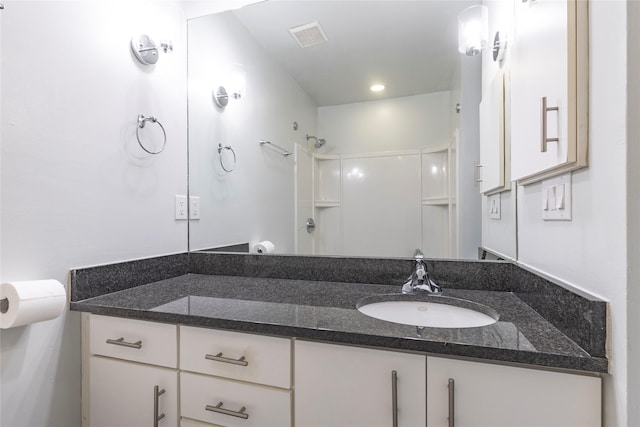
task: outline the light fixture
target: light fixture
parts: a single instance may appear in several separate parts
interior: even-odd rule
[[[468,56],[473,56],[479,54],[483,48],[487,47],[488,37],[488,8],[483,5],[473,5],[461,11],[458,16],[458,51]]]
[[[217,106],[221,108],[225,108],[228,104],[229,97],[225,87],[221,86],[219,86],[215,91],[214,89],[213,97],[214,101]]]
[[[131,50],[140,63],[144,65],[153,65],[157,63],[159,56],[159,49],[165,53],[169,53],[173,51],[173,46],[171,41],[161,41],[159,47],[147,34],[142,34],[131,39]]]
[[[230,97],[237,100],[241,99],[246,93],[247,77],[247,72],[241,65],[233,64],[227,73],[227,77],[224,79],[229,90],[227,91],[226,87],[222,85],[213,90],[213,98],[216,105],[221,108],[225,108],[228,104]]]
[[[501,31],[497,31],[495,34],[492,47],[492,55],[494,62],[496,61],[501,62],[504,58],[505,51],[507,46],[507,38],[505,33]]]
[[[373,92],[380,92],[384,90],[385,88],[386,87],[382,84],[372,84],[374,85],[370,86],[370,90]]]

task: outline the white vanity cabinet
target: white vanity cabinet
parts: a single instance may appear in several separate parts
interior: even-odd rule
[[[510,52],[511,124],[511,177],[520,184],[528,184],[579,168],[587,165],[588,97],[588,37],[587,0],[538,0],[534,2],[515,1],[515,37],[507,48]]]
[[[210,329],[92,315],[85,318],[89,320],[88,339],[84,362],[88,367],[84,398],[87,403],[83,427],[195,427],[199,426],[252,427],[460,427],[601,427],[601,379],[597,376],[556,372],[409,353]]]
[[[92,427],[178,427],[178,421],[177,326],[144,321],[91,315],[89,327],[89,376],[88,383],[90,399],[88,425]]]
[[[295,427],[388,427],[394,425],[401,427],[412,427],[425,426],[426,421],[425,402],[425,356],[421,355],[302,341],[296,341],[294,370],[295,386]],[[393,425],[393,418],[397,414],[398,423]],[[394,386],[396,391],[394,400]]]
[[[428,356],[427,361],[427,427],[515,427],[601,427],[601,381],[600,377],[546,371],[524,368],[442,358]],[[450,422],[449,411],[453,412],[454,420]]]

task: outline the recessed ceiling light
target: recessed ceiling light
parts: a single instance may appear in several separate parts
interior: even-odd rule
[[[375,92],[379,92],[384,90],[385,88],[386,87],[382,84],[375,84],[370,87],[371,92],[372,91]]]

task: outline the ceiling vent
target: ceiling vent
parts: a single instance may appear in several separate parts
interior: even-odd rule
[[[326,42],[329,40],[318,22],[311,22],[313,23],[306,24],[289,29],[290,32],[300,47],[305,48]]]

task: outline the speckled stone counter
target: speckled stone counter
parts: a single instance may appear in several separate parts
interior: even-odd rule
[[[71,309],[99,314],[238,331],[348,344],[484,359],[497,361],[594,372],[607,372],[608,364],[603,354],[597,354],[601,339],[600,332],[581,333],[589,339],[570,337],[519,296],[517,292],[499,285],[497,290],[485,284],[477,289],[463,289],[445,286],[445,296],[464,299],[485,305],[499,313],[499,320],[492,325],[472,328],[420,328],[378,320],[360,313],[356,308],[357,302],[364,297],[400,292],[398,285],[265,277],[213,274],[202,274],[202,267],[188,264],[172,270],[174,277],[143,284],[131,285],[109,293],[88,292],[81,287],[88,274],[95,274],[94,280],[99,284],[98,273],[81,270],[72,270],[72,296]],[[588,306],[589,316],[598,318],[585,323],[584,329],[601,326],[600,312],[605,313],[602,302],[586,301],[596,303],[596,310]],[[504,264],[497,264],[502,273],[500,281],[508,281],[515,275]],[[164,261],[181,263],[185,260],[177,256]],[[591,351],[588,347],[595,337],[598,349]],[[480,263],[471,263],[469,267],[477,269]],[[224,257],[227,261],[235,262],[234,258]],[[439,298],[425,295],[424,299]],[[77,298],[78,293],[87,298]]]

